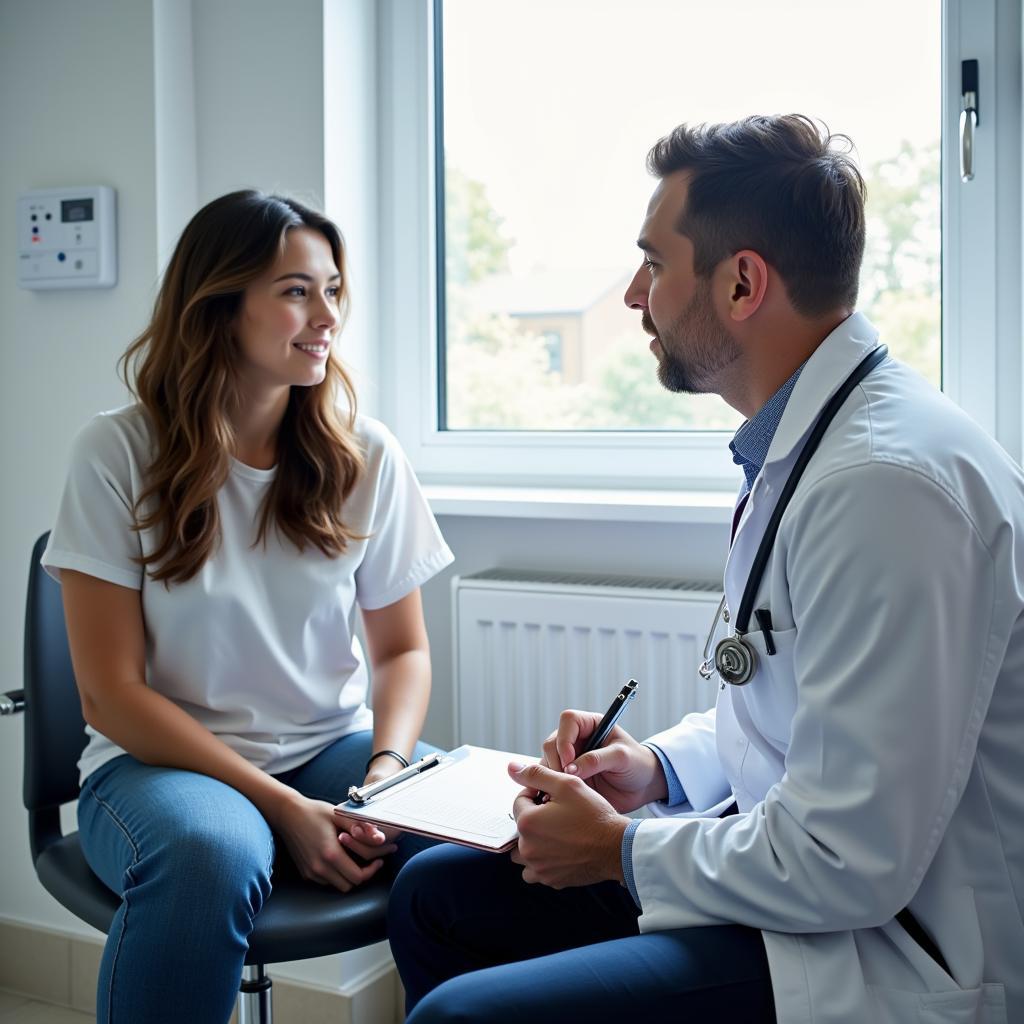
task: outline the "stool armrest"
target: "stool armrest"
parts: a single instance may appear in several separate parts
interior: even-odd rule
[[[0,693],[0,716],[12,715],[19,712],[23,711],[25,707],[25,697],[23,689]]]

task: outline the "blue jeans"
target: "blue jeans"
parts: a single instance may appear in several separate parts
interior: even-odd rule
[[[77,809],[83,851],[92,870],[111,890],[122,895],[122,903],[112,922],[101,963],[97,995],[97,1024],[153,1024],[187,1021],[191,1024],[223,1024],[231,1015],[254,921],[270,893],[276,842],[269,826],[255,806],[237,790],[208,776],[178,769],[148,766],[125,754],[101,766],[85,780]],[[335,803],[343,798],[350,784],[361,784],[373,737],[368,731],[343,737],[302,766],[277,777],[306,796]],[[393,874],[411,856],[431,843],[407,833],[381,870]],[[435,749],[420,743],[416,757]],[[283,845],[277,857],[288,857]]]
[[[615,883],[559,890],[523,883],[520,869],[507,855],[483,853],[455,846],[437,846],[408,861],[393,886],[389,907],[389,939],[407,995],[408,1024],[448,1024],[478,1022],[493,1024],[565,1024],[569,1021],[618,1024],[632,1020],[731,1021],[753,1024],[775,1021],[771,981],[760,931],[733,925],[638,933],[638,911],[626,889]]]

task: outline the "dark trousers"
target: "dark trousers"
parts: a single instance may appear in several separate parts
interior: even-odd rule
[[[521,869],[507,857],[444,844],[416,855],[403,867],[391,892],[388,935],[406,992],[409,1024],[448,1022],[539,1024],[565,1024],[570,1021],[629,1023],[630,1019],[728,1022],[775,1022],[771,983],[760,931],[733,925],[638,933],[638,912],[627,890],[616,883],[560,890],[522,882]]]

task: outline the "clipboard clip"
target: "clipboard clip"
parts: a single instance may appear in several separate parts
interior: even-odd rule
[[[348,801],[358,805],[363,805],[379,794],[421,773],[442,763],[442,753],[435,752],[427,755],[391,776],[374,783],[361,787],[351,786],[348,791]]]

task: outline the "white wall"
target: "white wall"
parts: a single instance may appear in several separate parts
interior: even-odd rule
[[[316,0],[290,0],[286,6],[278,0],[204,0],[193,5],[193,16],[199,204],[239,188],[254,187],[285,193],[318,206],[323,202],[323,103],[322,4]]]
[[[32,541],[50,524],[57,504],[70,441],[81,424],[97,410],[122,404],[126,395],[115,374],[115,362],[145,320],[157,274],[152,4],[119,0],[41,0],[35,3],[0,3],[0,245],[0,461],[4,484],[0,523],[0,679],[5,689],[20,685],[25,583]],[[108,183],[118,191],[119,284],[108,290],[29,292],[15,286],[15,198],[25,188]],[[4,865],[0,913],[26,921],[88,931],[41,891],[30,865],[21,790],[22,724],[15,718],[0,720],[0,861]]]

